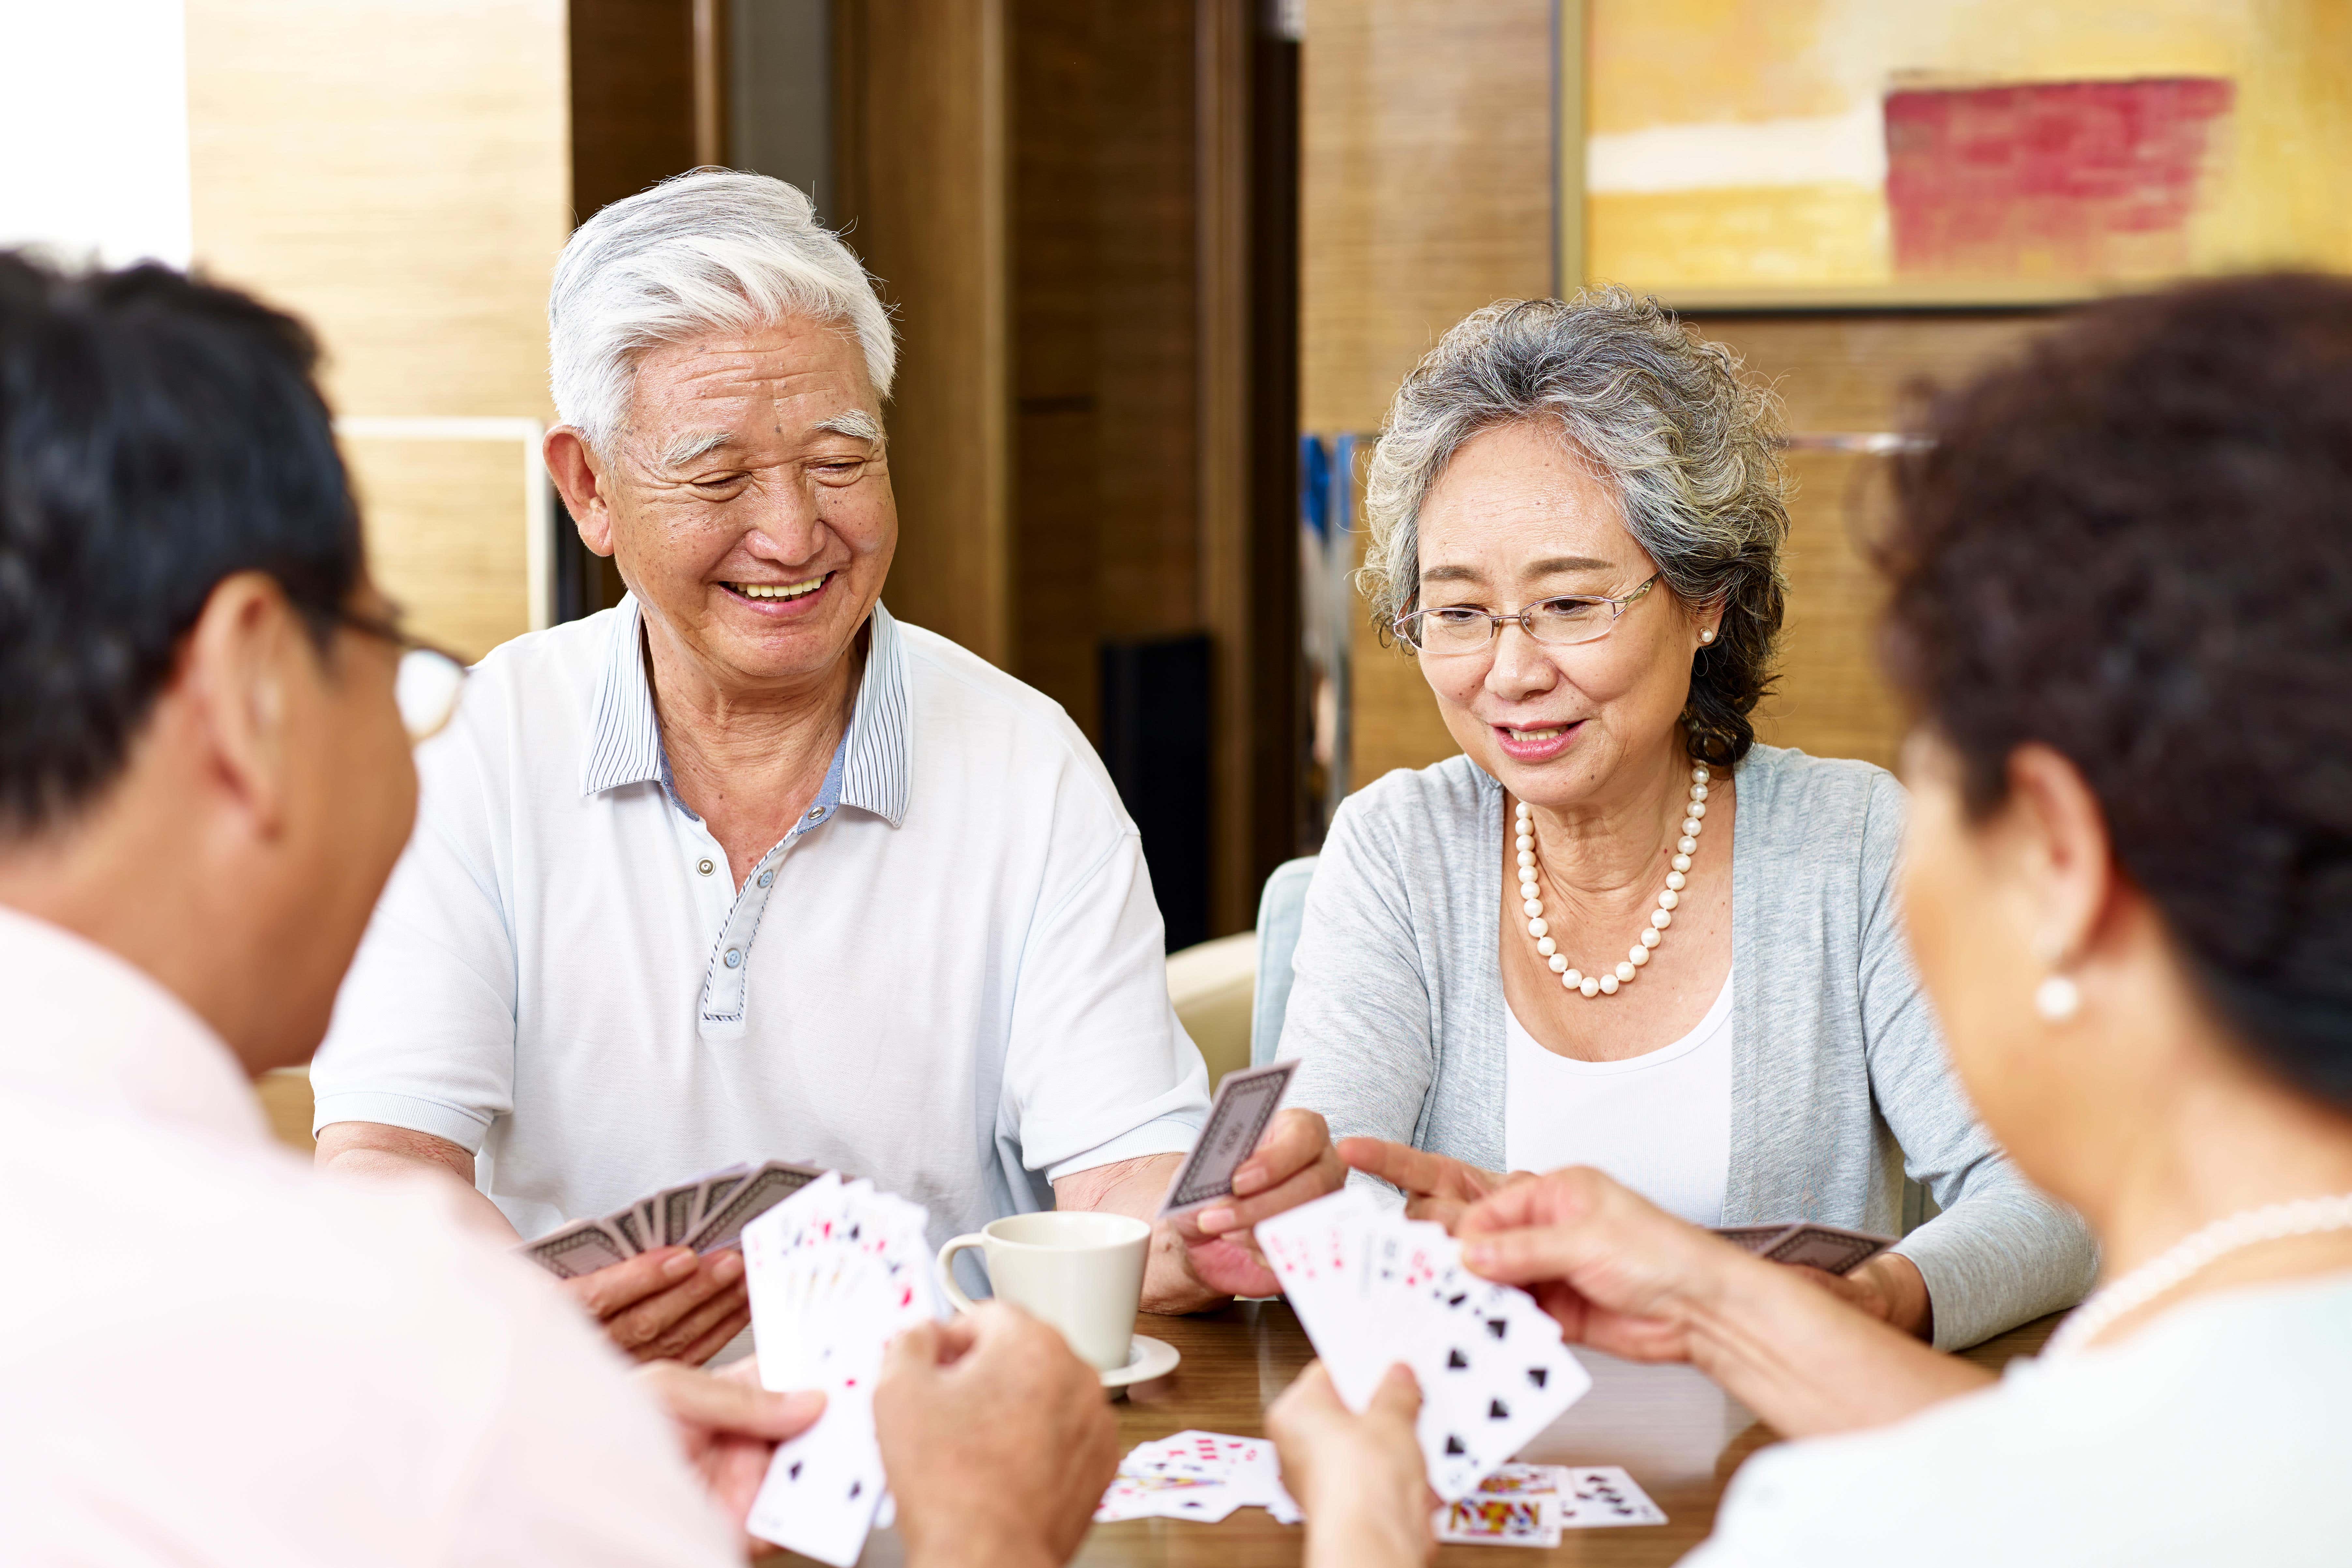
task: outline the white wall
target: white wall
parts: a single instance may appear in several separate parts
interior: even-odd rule
[[[185,268],[191,254],[190,175],[184,0],[0,0],[0,247],[39,242],[78,260],[93,254],[108,266],[152,258]]]

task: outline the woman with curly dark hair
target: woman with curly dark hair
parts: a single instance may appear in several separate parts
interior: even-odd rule
[[[1463,755],[1388,776],[1347,800],[1334,821],[1307,897],[1280,1051],[1301,1059],[1293,1100],[1325,1117],[1347,1163],[1406,1190],[1423,1214],[1484,1194],[1508,1171],[1598,1165],[1681,1217],[1713,1227],[1814,1220],[1887,1234],[1901,1229],[1902,1192],[1890,1145],[1943,1212],[1844,1279],[1811,1278],[1896,1325],[1947,1347],[1965,1345],[2080,1299],[2094,1264],[2081,1224],[2019,1179],[1958,1090],[1901,942],[1891,894],[1904,795],[1883,769],[1756,744],[1750,715],[1769,683],[1783,612],[1784,490],[1769,396],[1742,379],[1737,360],[1645,300],[1604,291],[1491,306],[1454,326],[1398,391],[1370,471],[1367,591],[1381,623],[1416,661]],[[1294,1181],[1198,1224],[1251,1224],[1317,1185]],[[1302,1110],[1277,1128],[1262,1162],[1274,1167],[1323,1130]]]
[[[1905,466],[1891,565],[1890,663],[1918,710],[1904,767],[1913,793],[1901,891],[1909,942],[1965,1087],[2020,1171],[2087,1216],[2104,1249],[2103,1282],[2034,1361],[2001,1380],[1929,1351],[1667,1215],[1595,1170],[1573,1168],[1507,1187],[1460,1217],[1469,1266],[1532,1289],[1574,1340],[1623,1354],[1694,1363],[1796,1442],[1762,1453],[1737,1477],[1697,1563],[2312,1564],[2344,1562],[2352,1523],[2352,282],[2279,276],[2217,283],[2102,306],[1936,410],[1926,451]],[[1394,1567],[1412,1557],[1420,1496],[1317,1512],[1318,1489],[1412,1451],[1409,1388],[1354,1418],[1310,1375],[1271,1415],[1291,1486],[1328,1540],[1307,1557]],[[1391,1545],[1349,1551],[1350,1527]]]

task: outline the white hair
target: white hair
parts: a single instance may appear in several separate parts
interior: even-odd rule
[[[877,398],[889,395],[897,349],[889,316],[861,262],[842,240],[817,222],[810,201],[800,190],[771,177],[708,167],[676,176],[602,209],[575,231],[558,259],[549,301],[551,385],[558,415],[600,451],[625,424],[636,362],[646,349],[714,331],[740,331],[795,317],[844,324],[856,335]]]

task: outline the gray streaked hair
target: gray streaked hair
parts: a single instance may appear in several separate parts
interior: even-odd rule
[[[772,177],[706,167],[670,179],[602,209],[575,231],[558,259],[549,301],[551,387],[558,414],[600,452],[625,424],[636,362],[646,349],[712,331],[740,331],[794,316],[843,324],[856,335],[877,397],[887,397],[895,371],[896,344],[889,317],[861,262],[839,237],[818,223],[804,194]]]
[[[1553,425],[1616,491],[1626,528],[1657,564],[1663,583],[1686,605],[1722,612],[1717,640],[1697,655],[1685,719],[1693,755],[1726,766],[1739,760],[1755,739],[1749,715],[1769,687],[1785,601],[1786,480],[1777,454],[1775,402],[1769,391],[1744,379],[1736,354],[1688,330],[1654,302],[1614,288],[1588,290],[1573,300],[1501,300],[1464,318],[1421,362],[1398,389],[1368,469],[1365,510],[1370,535],[1367,562],[1356,578],[1383,631],[1414,605],[1418,595],[1420,510],[1439,477],[1462,446],[1486,430],[1521,423]]]

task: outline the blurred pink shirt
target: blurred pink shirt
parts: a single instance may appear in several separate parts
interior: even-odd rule
[[[143,1564],[648,1564],[740,1565],[736,1542],[683,1463],[666,1419],[628,1381],[625,1364],[541,1277],[462,1227],[429,1191],[346,1190],[274,1143],[238,1062],[201,1020],[140,970],[60,929],[0,907],[0,1180],[14,1210],[0,1293],[0,1558],[11,1563]]]

